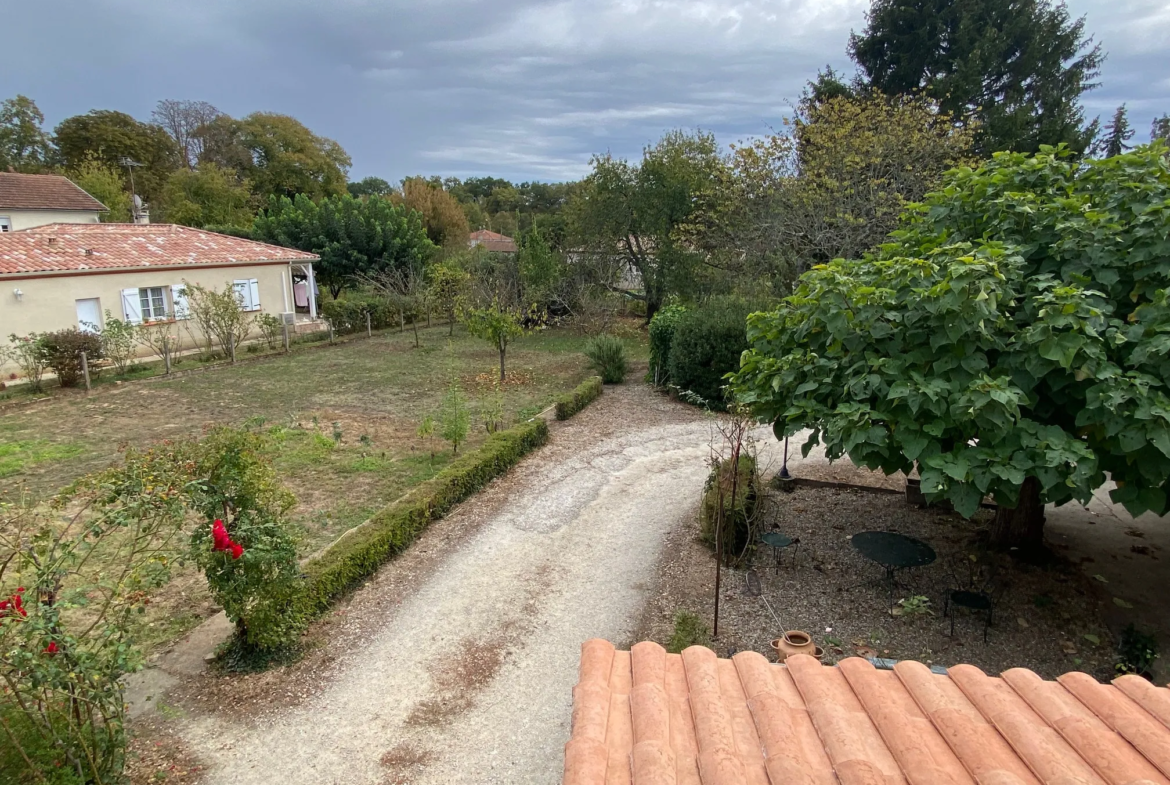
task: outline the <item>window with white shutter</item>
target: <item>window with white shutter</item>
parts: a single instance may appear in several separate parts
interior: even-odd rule
[[[134,324],[140,324],[142,321],[142,315],[140,295],[140,290],[136,288],[132,289],[124,289],[121,293],[122,304],[125,321]]]
[[[236,298],[239,303],[242,310],[251,310],[250,305],[250,289],[248,280],[235,280],[233,283],[233,288]]]
[[[257,279],[249,279],[249,292],[250,296],[249,300],[250,310],[259,310],[261,306]]]

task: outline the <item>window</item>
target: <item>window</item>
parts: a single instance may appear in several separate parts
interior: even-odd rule
[[[10,217],[6,216],[0,216],[0,233],[5,232],[11,232],[11,221]]]
[[[258,279],[243,279],[233,281],[233,288],[242,310],[249,311],[261,310],[259,294]]]
[[[165,290],[161,286],[151,288],[142,288],[138,290],[141,309],[141,319],[146,322],[163,320],[168,318],[166,303]]]

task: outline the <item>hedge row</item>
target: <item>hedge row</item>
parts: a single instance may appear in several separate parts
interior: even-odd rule
[[[572,392],[558,397],[555,404],[555,415],[557,420],[566,420],[584,408],[591,402],[600,396],[603,390],[603,384],[601,376],[593,376],[585,380]]]
[[[377,513],[368,521],[344,535],[324,552],[304,565],[306,584],[302,597],[306,615],[316,615],[326,610],[331,602],[344,594],[375,572],[384,563],[407,548],[431,522],[439,518],[519,462],[524,456],[548,440],[548,425],[543,419],[536,419],[491,436],[480,449],[456,459],[433,478],[415,487],[400,500]]]
[[[381,329],[399,325],[398,314],[388,299],[379,297],[359,294],[353,294],[342,299],[332,300],[327,299],[322,302],[321,314],[331,322],[336,332],[340,334],[365,331],[367,326],[365,314],[370,313],[371,329]]]

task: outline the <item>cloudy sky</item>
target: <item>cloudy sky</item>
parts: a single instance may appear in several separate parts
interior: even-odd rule
[[[259,110],[287,113],[342,144],[353,158],[352,178],[375,174],[394,181],[411,174],[494,175],[514,179],[560,180],[584,175],[591,154],[608,150],[629,157],[671,127],[703,127],[726,142],[765,131],[780,121],[806,81],[824,64],[853,71],[845,52],[849,31],[864,26],[864,0],[562,0],[99,0],[11,0],[0,50],[0,99],[22,92],[37,100],[49,124],[93,108],[119,109],[145,120],[159,98],[207,100],[235,117]],[[1088,113],[1107,115],[1126,101],[1140,138],[1146,137],[1152,117],[1170,111],[1170,3],[1165,0],[1068,0],[1074,15],[1087,14],[1087,26],[1109,53],[1099,88],[1087,98]]]

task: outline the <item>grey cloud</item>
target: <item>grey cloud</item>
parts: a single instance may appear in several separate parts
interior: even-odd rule
[[[445,0],[412,3],[371,0],[168,0],[44,0],[20,6],[0,54],[0,94],[23,92],[36,98],[52,122],[95,107],[120,109],[145,118],[158,98],[200,98],[238,116],[259,109],[294,114],[317,132],[336,138],[354,157],[353,176],[376,174],[393,180],[409,174],[491,174],[518,179],[564,179],[586,173],[590,154],[608,151],[630,157],[671,127],[701,127],[730,142],[779,124],[806,80],[827,63],[851,70],[844,50],[849,30],[864,25],[864,0],[576,0],[572,2]],[[1161,0],[1075,0],[1072,12],[1089,14],[1088,26],[1110,53],[1099,89],[1086,102],[1089,113],[1107,115],[1125,100],[1141,135],[1154,115],[1170,110],[1170,11]]]

